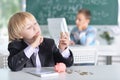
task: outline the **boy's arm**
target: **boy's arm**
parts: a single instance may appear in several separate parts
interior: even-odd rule
[[[93,29],[89,31],[85,33],[84,31],[83,34],[85,35],[81,35],[80,33],[80,43],[84,45],[91,45],[92,43],[95,39],[96,34],[96,30],[94,29]]]
[[[11,54],[15,52],[15,50],[11,50],[10,52],[10,56],[8,58],[8,64],[9,68],[13,71],[18,71],[23,69],[24,67],[24,66],[29,59],[30,58],[27,58],[24,52],[25,51],[21,51],[15,55]]]
[[[53,44],[52,49],[54,57],[55,63],[57,63],[61,62],[65,63],[67,67],[68,67],[72,66],[73,62],[73,56],[71,50],[67,49],[69,50],[68,53],[69,51],[68,55],[69,54],[67,58],[63,57],[63,56],[60,51],[56,46],[53,40]]]
[[[27,57],[24,51],[24,50],[25,49],[21,50],[20,47],[12,43],[10,43],[8,47],[8,49],[10,53],[10,54],[8,58],[8,64],[9,68],[13,71],[18,71],[24,68],[25,64],[28,62],[29,58],[30,57]],[[17,46],[17,47],[16,48],[16,46]]]

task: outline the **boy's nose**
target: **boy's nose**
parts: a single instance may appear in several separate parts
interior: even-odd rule
[[[36,30],[37,30],[37,26],[34,25],[33,29]]]
[[[35,32],[38,30],[34,27],[33,30]]]

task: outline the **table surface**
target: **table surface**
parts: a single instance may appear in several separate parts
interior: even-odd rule
[[[27,73],[23,71],[25,70],[14,72],[13,72],[8,69],[0,69],[0,80],[120,80],[120,65],[102,65],[100,66],[73,66],[69,68],[67,68],[66,72],[62,73],[59,73],[59,75],[50,77],[43,77],[43,78]],[[53,69],[53,67],[48,67],[49,69]],[[35,68],[28,68],[31,69],[37,69]],[[46,68],[41,68],[44,69]]]

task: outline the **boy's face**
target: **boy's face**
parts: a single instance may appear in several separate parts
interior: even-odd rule
[[[90,20],[86,18],[86,17],[83,13],[79,13],[78,15],[77,13],[76,20],[76,26],[79,27],[77,28],[81,30],[87,28],[88,25]]]
[[[26,24],[21,33],[21,37],[26,40],[30,40],[34,39],[35,36],[41,35],[41,32],[40,27],[36,20],[35,19],[31,20],[30,19],[26,19]]]

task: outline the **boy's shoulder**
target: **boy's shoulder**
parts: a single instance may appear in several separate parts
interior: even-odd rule
[[[15,40],[13,41],[8,44],[8,49],[10,47],[19,48],[24,46],[28,46],[27,45],[23,40]]]
[[[44,38],[43,41],[40,46],[41,47],[47,50],[51,49],[54,44],[55,46],[55,43],[53,39],[51,38]]]
[[[88,26],[88,29],[94,29],[94,27],[92,26]]]
[[[43,43],[48,44],[53,44],[54,43],[54,39],[50,38],[48,38],[44,37],[43,42]]]
[[[92,26],[88,26],[87,31],[95,31],[96,33],[97,29],[96,28]]]
[[[55,41],[51,38],[47,38],[45,36],[44,39],[45,43],[47,41]]]
[[[20,44],[24,41],[22,40],[14,40],[9,43],[10,44]]]

